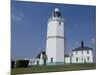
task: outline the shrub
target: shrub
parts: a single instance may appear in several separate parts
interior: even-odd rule
[[[11,60],[11,68],[14,68],[15,62],[16,61]]]
[[[17,60],[16,63],[16,67],[28,67],[29,61],[30,60]]]

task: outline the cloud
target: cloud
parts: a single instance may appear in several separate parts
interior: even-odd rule
[[[96,44],[96,39],[95,38],[91,38],[90,41],[90,42],[92,45]]]
[[[96,39],[97,38],[94,37],[90,38],[90,39],[86,41],[86,43],[88,46],[92,46],[91,47],[96,45]]]
[[[84,45],[87,46],[95,46],[96,42],[96,38],[94,37],[93,37],[88,40],[82,40],[84,41]],[[81,41],[77,41],[73,44],[73,48],[81,46]]]
[[[12,14],[11,16],[12,20],[17,21],[21,21],[22,20],[22,16],[18,15],[16,15]]]
[[[12,21],[21,21],[22,20],[24,16],[23,16],[24,14],[21,9],[20,11],[13,3],[12,5],[12,6],[11,10],[12,8],[11,13],[11,17]]]

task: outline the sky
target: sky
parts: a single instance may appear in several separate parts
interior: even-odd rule
[[[12,0],[11,3],[11,58],[15,60],[19,59],[30,58],[35,58],[41,51],[45,51],[46,49],[46,44],[47,26],[48,20],[52,13],[52,12],[55,8],[59,8],[60,11],[65,22],[64,28],[65,36],[65,54],[71,53],[73,49],[74,49],[80,46],[80,42],[83,41],[84,41],[86,47],[87,46],[93,48],[93,52],[94,56],[95,59],[96,45],[96,7],[94,6],[79,5],[63,4],[45,3],[34,2],[30,2],[16,1]]]

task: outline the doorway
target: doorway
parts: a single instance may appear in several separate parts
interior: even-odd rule
[[[53,57],[51,57],[51,63],[53,63]]]

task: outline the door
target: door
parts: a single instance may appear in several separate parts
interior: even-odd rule
[[[53,57],[51,57],[51,63],[53,63]]]

